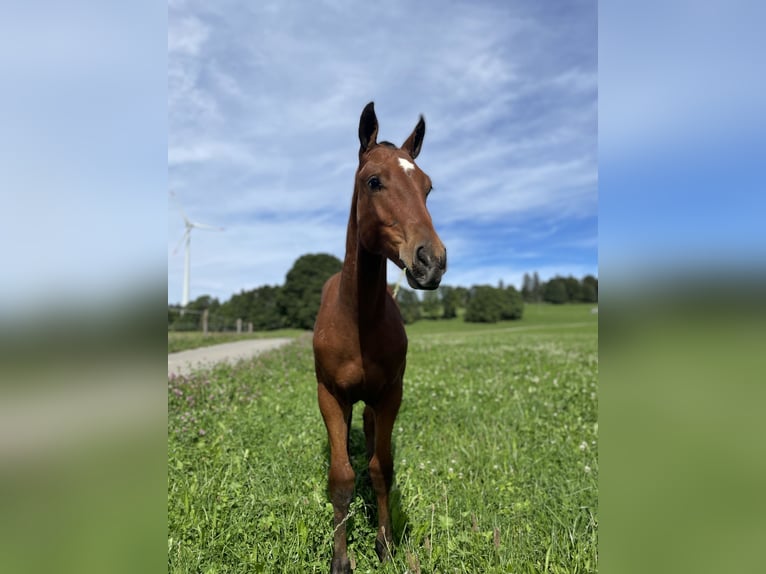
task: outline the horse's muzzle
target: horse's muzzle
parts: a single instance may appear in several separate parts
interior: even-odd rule
[[[431,245],[423,244],[416,248],[411,266],[406,268],[406,275],[408,283],[413,289],[428,290],[432,290],[437,289],[446,270],[447,259],[446,256],[446,249],[442,246],[436,251]]]

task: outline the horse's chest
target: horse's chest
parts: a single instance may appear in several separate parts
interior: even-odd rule
[[[325,382],[329,387],[346,396],[353,401],[370,399],[382,392],[388,387],[400,381],[403,375],[406,360],[407,342],[406,338],[393,337],[386,340],[368,341],[357,341],[343,349],[336,349],[335,360],[326,361],[325,365],[329,367],[326,372],[327,376]]]
[[[385,382],[393,380],[402,374],[406,358],[406,348],[392,351],[387,354],[380,355],[376,353],[372,353],[367,355],[362,354],[362,376],[365,381],[376,381]]]
[[[361,346],[351,362],[347,364],[348,369],[344,378],[350,383],[365,384],[388,382],[401,376],[406,359],[406,341],[394,344],[390,341],[385,344],[381,344]]]

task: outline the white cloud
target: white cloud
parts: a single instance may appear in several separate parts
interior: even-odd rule
[[[463,221],[474,218],[496,220],[526,214],[534,215],[547,214],[552,221],[564,217],[582,217],[595,214],[597,210],[595,188],[597,181],[597,168],[592,158],[575,158],[559,162],[548,162],[537,165],[506,166],[501,164],[494,166],[482,164],[481,173],[463,174],[450,180],[449,191],[444,193],[445,197],[433,198],[434,202],[438,201],[441,215],[446,222]]]
[[[195,163],[204,163],[241,164],[247,167],[252,167],[258,162],[253,154],[244,147],[232,142],[199,141],[186,146],[174,146],[168,147],[168,165],[173,166]]]
[[[203,24],[201,20],[195,17],[186,17],[176,20],[170,18],[168,29],[168,53],[173,56],[183,55],[194,56],[198,55],[203,45],[208,38],[209,34],[209,28]]]

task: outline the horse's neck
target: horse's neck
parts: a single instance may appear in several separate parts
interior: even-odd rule
[[[384,312],[386,303],[387,283],[386,257],[368,252],[359,242],[356,210],[357,206],[357,196],[356,191],[353,197],[347,232],[345,257],[341,273],[340,292],[341,301],[351,304],[352,308],[356,310],[360,319],[370,319]]]

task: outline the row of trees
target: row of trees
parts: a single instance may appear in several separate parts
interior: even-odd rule
[[[558,304],[570,302],[598,303],[598,279],[590,274],[579,280],[571,276],[567,277],[557,276],[547,282],[541,282],[536,271],[531,277],[528,273],[524,275],[521,293],[524,302],[539,302],[543,301]]]
[[[216,299],[206,295],[198,298],[188,304],[186,309],[192,312],[181,315],[177,310],[169,309],[169,330],[195,330],[199,328],[199,313],[206,308],[209,314],[208,329],[216,331],[232,329],[238,319],[242,319],[244,323],[252,323],[254,331],[271,330],[286,327],[312,329],[321,298],[321,290],[326,280],[341,269],[342,263],[338,258],[327,254],[311,254],[300,257],[289,271],[283,286],[264,286],[249,290],[244,290],[222,303]]]
[[[513,286],[505,287],[501,284],[497,287],[486,285],[477,285],[470,288],[447,286],[442,286],[436,290],[423,292],[421,301],[415,291],[404,289],[399,290],[397,299],[404,321],[409,324],[421,319],[433,320],[454,318],[461,314],[466,322],[496,322],[500,320],[521,319],[523,312],[523,302],[520,294]]]
[[[206,294],[189,303],[183,316],[177,309],[168,309],[168,328],[174,330],[198,330],[201,312],[208,309],[208,328],[214,331],[232,330],[238,318],[252,324],[254,330],[270,330],[286,327],[309,329],[313,327],[320,301],[322,288],[326,280],[341,269],[343,263],[334,256],[326,254],[309,254],[299,258],[288,273],[283,286],[264,286],[249,290],[244,290],[222,303]],[[400,288],[397,298],[404,321],[409,324],[422,319],[430,320],[449,319],[462,315],[466,322],[493,322],[522,318],[525,303],[546,302],[557,304],[569,302],[598,302],[598,280],[591,275],[579,280],[572,277],[557,277],[543,283],[536,274],[532,276],[525,275],[521,293],[513,286],[476,285],[469,288],[444,285],[434,291],[424,291],[421,298],[414,290]]]

